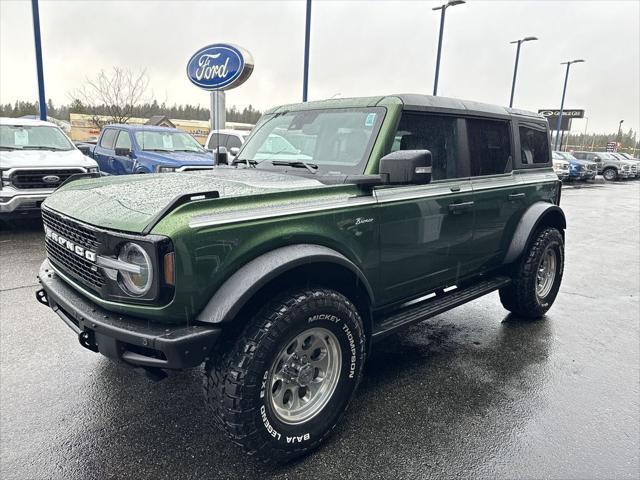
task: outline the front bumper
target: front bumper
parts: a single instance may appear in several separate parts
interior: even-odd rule
[[[16,214],[21,213],[36,213],[40,211],[40,207],[42,203],[49,195],[53,190],[50,192],[42,193],[18,194],[9,196],[0,194],[0,213],[5,214],[12,213]]]
[[[146,320],[115,314],[98,306],[79,294],[65,282],[53,269],[48,260],[44,260],[40,268],[38,278],[42,288],[36,294],[38,301],[49,307],[78,335],[81,345],[115,360],[119,360],[133,366],[149,368],[172,369],[182,369],[196,366],[205,361],[210,354],[221,333],[221,329],[215,326],[202,324],[195,324],[188,326],[153,323]]]

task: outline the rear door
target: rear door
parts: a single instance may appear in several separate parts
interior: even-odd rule
[[[415,297],[454,282],[457,277],[465,275],[473,258],[471,244],[473,235],[474,209],[468,164],[459,134],[464,121],[453,116],[426,114],[415,112],[404,112],[399,124],[393,149],[409,150],[426,149],[431,151],[433,159],[432,183],[426,185],[392,186],[377,188],[374,192],[379,203],[380,259],[380,281],[385,290],[381,303],[391,303],[411,297]]]
[[[94,150],[94,157],[99,166],[101,171],[112,174],[114,172],[112,163],[115,152],[114,151],[115,142],[118,131],[113,128],[105,128],[101,136],[99,141]]]
[[[511,122],[505,119],[469,118],[466,122],[471,170],[471,183],[475,205],[475,220],[473,246],[474,256],[472,268],[482,270],[491,268],[500,262],[526,204],[526,194],[513,170],[513,161],[514,157]]]

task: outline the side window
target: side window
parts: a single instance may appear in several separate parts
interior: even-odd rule
[[[115,139],[118,132],[114,129],[106,129],[103,134],[100,141],[100,146],[106,149],[113,149],[114,147]]]
[[[523,164],[547,164],[550,162],[549,153],[549,147],[547,130],[542,127],[537,128],[528,126],[519,126],[521,157]]]
[[[512,170],[510,136],[509,124],[505,121],[484,120],[476,119],[467,119],[467,127],[471,168],[471,176],[493,175],[507,173]]]
[[[241,140],[235,135],[229,135],[227,139],[226,145],[227,149],[234,148],[240,148],[242,145]]]
[[[124,131],[120,131],[118,135],[117,140],[115,146],[115,148],[126,148],[130,150],[131,150],[131,142],[130,137],[128,132]]]
[[[225,146],[225,145],[227,141],[227,136],[226,134],[222,134],[214,133],[211,137],[211,138],[207,146],[207,148],[213,150],[213,149],[217,149],[219,145]]]
[[[452,117],[403,112],[396,135],[396,139],[393,144],[392,151],[399,150],[429,150],[432,154],[432,180],[440,180],[460,177],[459,172],[457,145],[457,119]]]

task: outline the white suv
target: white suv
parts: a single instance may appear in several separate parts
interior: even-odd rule
[[[230,157],[230,160],[234,158],[245,141],[251,132],[247,130],[242,130],[223,129],[219,130],[212,130],[209,134],[206,141],[205,147],[208,151],[217,152],[218,146],[225,147]]]
[[[49,122],[20,118],[0,118],[0,219],[5,219],[12,215],[34,213],[38,213],[43,200],[72,175],[80,173],[98,173],[98,163],[82,154],[57,125]]]

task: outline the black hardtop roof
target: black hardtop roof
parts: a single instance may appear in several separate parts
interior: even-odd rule
[[[514,117],[546,123],[546,117],[534,112],[495,105],[455,98],[417,94],[392,94],[394,95],[363,97],[337,98],[285,105],[270,109],[265,113],[272,113],[329,108],[369,107],[393,104],[402,104],[405,110],[427,111],[484,117],[504,118],[506,119]]]
[[[419,110],[448,112],[468,115],[508,117],[515,116],[544,121],[547,119],[540,114],[534,112],[491,104],[448,97],[435,96],[419,94],[397,94],[392,96],[398,97],[402,102],[406,110]]]

